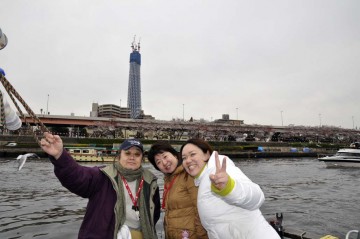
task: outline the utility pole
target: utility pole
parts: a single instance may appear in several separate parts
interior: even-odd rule
[[[47,102],[46,113],[48,116],[49,111],[48,113],[48,109],[49,97],[49,93],[47,96]]]
[[[184,103],[183,105],[183,122],[184,120]]]

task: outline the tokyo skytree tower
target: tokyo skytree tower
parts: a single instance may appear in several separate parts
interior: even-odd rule
[[[135,119],[140,117],[142,112],[141,107],[141,83],[140,72],[141,58],[141,54],[139,53],[140,49],[140,40],[137,45],[135,42],[135,36],[131,46],[132,50],[132,52],[130,55],[130,70],[129,74],[128,95],[128,107],[130,110],[130,118]]]

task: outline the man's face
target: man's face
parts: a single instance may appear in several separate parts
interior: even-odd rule
[[[142,162],[143,154],[141,150],[138,147],[134,146],[126,150],[121,150],[120,157],[119,161],[121,166],[126,169],[136,170],[136,169],[140,168]]]

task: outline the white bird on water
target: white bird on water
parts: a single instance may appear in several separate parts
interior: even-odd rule
[[[20,171],[24,165],[28,157],[29,158],[36,158],[40,159],[40,157],[34,153],[26,153],[28,154],[20,155],[17,157],[18,165],[18,171]]]

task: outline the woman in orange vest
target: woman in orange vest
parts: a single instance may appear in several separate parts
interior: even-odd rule
[[[187,174],[182,165],[182,160],[178,153],[169,143],[160,141],[152,145],[148,153],[148,159],[155,168],[163,173],[164,173],[164,190],[162,200],[162,208],[164,212],[165,210],[164,223],[165,239],[208,239],[207,234],[200,221],[197,209],[197,197],[198,189],[195,187],[193,178]]]

